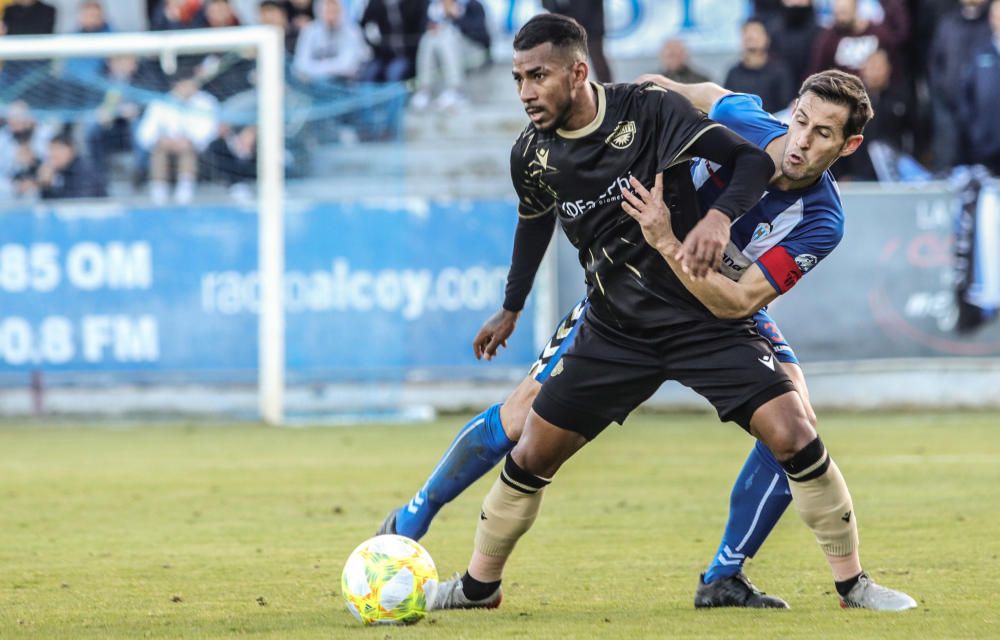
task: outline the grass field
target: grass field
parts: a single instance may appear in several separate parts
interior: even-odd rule
[[[695,611],[691,605],[695,580],[713,552],[724,521],[729,488],[751,442],[740,430],[703,415],[638,415],[624,427],[613,427],[566,466],[548,491],[541,517],[517,550],[506,572],[504,605],[497,611],[443,612],[409,628],[361,628],[343,607],[339,592],[340,570],[352,547],[371,534],[388,509],[408,499],[466,417],[452,417],[431,425],[282,430],[242,425],[123,425],[107,427],[0,423],[0,638],[210,638],[215,637],[397,639],[442,638],[945,638],[1000,637],[1000,541],[1000,416],[982,413],[836,414],[822,416],[824,438],[850,483],[860,519],[865,565],[877,579],[915,595],[922,608],[901,615],[839,610],[823,557],[792,508],[748,570],[759,586],[790,601],[792,611]],[[480,501],[493,473],[444,510],[424,541],[443,577],[466,566]]]

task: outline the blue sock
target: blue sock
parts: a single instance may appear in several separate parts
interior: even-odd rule
[[[748,457],[734,484],[730,499],[729,518],[718,550],[703,578],[706,583],[735,574],[740,571],[746,559],[755,555],[791,501],[787,477],[782,467],[767,447],[758,441]]]
[[[500,404],[496,404],[472,419],[462,428],[421,489],[408,504],[399,509],[396,518],[396,530],[398,534],[418,540],[426,533],[432,520],[443,505],[451,501],[503,459],[516,443],[507,438],[500,419]]]

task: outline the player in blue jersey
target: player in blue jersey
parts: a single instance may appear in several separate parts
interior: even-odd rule
[[[648,242],[662,254],[691,293],[718,318],[754,317],[758,332],[770,340],[775,356],[761,359],[761,365],[772,367],[777,359],[802,397],[811,423],[816,418],[808,402],[808,389],[794,353],[763,307],[786,291],[836,247],[843,233],[843,211],[836,185],[827,170],[839,157],[854,153],[861,141],[860,132],[870,114],[840,94],[863,91],[857,79],[835,72],[824,72],[805,81],[790,128],[767,114],[756,96],[730,93],[713,84],[682,86],[658,76],[643,78],[687,97],[694,105],[772,156],[776,169],[767,191],[758,203],[732,224],[720,271],[694,278],[678,258],[677,246],[660,193],[632,183],[638,196],[626,195],[626,211],[638,220]],[[494,465],[514,446],[541,383],[560,367],[561,357],[573,340],[587,307],[586,299],[568,313],[524,380],[505,403],[491,407],[465,425],[426,483],[410,503],[390,513],[380,530],[421,538],[438,510]],[[729,520],[719,549],[696,589],[695,606],[787,607],[783,600],[759,592],[742,572],[743,561],[755,554],[792,499],[786,473],[770,451],[757,442],[737,479],[731,495]],[[515,273],[513,268],[504,307],[485,324],[473,342],[476,356],[491,359],[513,331],[534,273]],[[874,585],[864,574],[837,586],[844,605],[880,609],[905,609],[916,605],[908,596]],[[728,170],[700,159],[691,168],[702,210],[707,211],[729,181]]]

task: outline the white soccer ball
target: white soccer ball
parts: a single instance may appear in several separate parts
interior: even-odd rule
[[[416,541],[399,535],[380,535],[365,541],[352,552],[345,565],[342,575],[341,589],[347,609],[364,625],[385,624],[413,624],[425,617],[428,611],[428,602],[432,600],[438,585],[438,576],[433,560],[427,551]]]

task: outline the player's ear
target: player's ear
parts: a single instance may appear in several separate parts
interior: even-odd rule
[[[864,139],[863,135],[858,134],[849,137],[845,142],[839,154],[839,157],[845,157],[854,153],[860,146]]]
[[[578,60],[573,65],[572,70],[574,86],[575,85],[579,86],[587,84],[589,73],[589,68],[587,62]]]

